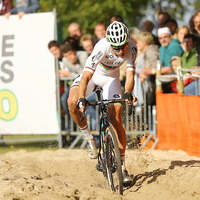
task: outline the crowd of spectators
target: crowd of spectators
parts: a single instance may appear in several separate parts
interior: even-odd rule
[[[192,16],[188,25],[183,25],[179,26],[176,20],[172,18],[167,12],[160,12],[158,16],[158,25],[156,28],[153,22],[149,20],[145,20],[141,23],[141,27],[129,27],[130,35],[130,39],[135,42],[138,47],[139,53],[136,62],[136,77],[141,81],[143,88],[147,95],[147,100],[148,104],[153,105],[155,104],[155,77],[157,65],[156,64],[159,59],[161,63],[161,74],[177,74],[177,63],[181,63],[182,68],[193,69],[200,69],[200,41],[199,37],[200,33],[200,12],[198,12],[193,16]],[[106,29],[107,27],[105,22],[100,21],[95,24],[94,31],[94,35],[88,34],[82,34],[82,29],[80,25],[74,22],[70,24],[68,28],[69,32],[69,37],[60,45],[55,46],[54,48],[60,48],[60,54],[56,57],[52,48],[49,49],[55,57],[62,61],[60,69],[66,71],[62,73],[59,73],[60,77],[66,76],[69,77],[73,77],[77,75],[82,71],[84,64],[80,66],[80,62],[79,58],[75,59],[75,55],[79,57],[84,51],[86,56],[83,60],[83,64],[91,53],[95,45],[101,38],[105,37]],[[184,74],[183,78],[185,94],[195,95],[195,78],[188,76],[192,74],[188,72]],[[162,83],[164,93],[167,93],[171,92],[178,93],[177,81],[166,83]],[[126,77],[126,66],[122,65],[120,69],[120,80],[123,87]],[[65,111],[67,114],[66,107],[69,91],[63,93],[63,95],[68,94],[61,98],[62,104]],[[119,21],[123,22],[123,18],[119,15],[115,15],[110,18],[110,24],[114,21]],[[71,55],[76,61],[74,64],[67,52],[69,47],[74,51]],[[194,72],[193,74],[199,75],[199,72]],[[78,63],[80,71],[76,68]],[[155,29],[157,34],[152,34]]]

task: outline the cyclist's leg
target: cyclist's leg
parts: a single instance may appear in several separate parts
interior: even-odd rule
[[[81,113],[77,107],[78,95],[78,89],[79,83],[81,79],[81,75],[75,79],[71,86],[71,87],[68,100],[68,105],[70,113],[70,114],[72,118],[79,127],[82,128],[86,126],[87,125],[87,121],[86,116],[83,121],[80,120],[81,116]],[[91,80],[88,84],[86,94],[87,97],[93,90],[94,88],[95,87],[93,82]]]
[[[68,105],[70,114],[72,118],[79,127],[86,138],[88,143],[88,151],[90,155],[90,158],[95,158],[99,155],[98,154],[96,147],[96,142],[93,136],[90,131],[88,126],[86,116],[83,121],[80,120],[81,116],[81,113],[77,107],[78,95],[78,85],[80,81],[81,76],[74,81],[74,82],[71,87],[68,100]],[[92,82],[88,84],[88,88],[86,92],[86,94],[88,93],[89,95],[90,91],[92,91],[93,84]]]
[[[109,112],[108,112],[111,122],[111,123],[115,129],[117,134],[118,134],[118,145],[120,150],[120,154],[124,154],[125,153],[126,141],[126,135],[123,127],[122,124],[121,114],[122,110],[122,104],[114,104],[109,106]],[[116,73],[111,76],[113,77],[108,77],[107,80],[106,84],[103,85],[103,99],[117,99],[122,98],[122,93],[121,84],[119,80],[119,75],[117,71]]]
[[[111,123],[115,129],[118,137],[118,144],[120,151],[120,155],[125,154],[126,142],[126,134],[124,129],[122,125],[122,121],[121,116],[122,106],[117,104],[112,104],[114,105],[110,105],[108,111],[110,112],[108,112],[111,122]]]
[[[68,101],[68,106],[70,114],[72,118],[79,127],[82,128],[86,126],[87,125],[87,121],[85,117],[83,121],[80,120],[81,116],[81,112],[78,109],[76,104],[78,100],[78,87],[74,87],[70,89],[70,91]]]

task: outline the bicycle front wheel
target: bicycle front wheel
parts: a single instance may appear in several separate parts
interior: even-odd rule
[[[111,125],[106,128],[105,134],[106,138],[106,157],[107,163],[106,161],[107,177],[109,186],[111,190],[117,192],[122,195],[123,195],[123,179],[121,166],[121,162],[119,149],[117,139],[114,131]]]

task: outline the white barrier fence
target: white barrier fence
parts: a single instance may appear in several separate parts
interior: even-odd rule
[[[0,18],[1,29],[0,34],[0,133],[1,137],[0,142],[7,142],[2,136],[5,135],[28,135],[49,134],[53,136],[46,139],[49,140],[58,140],[61,144],[60,129],[57,107],[55,61],[48,49],[48,42],[55,39],[55,34],[56,12],[51,12],[47,13],[26,14],[20,20],[17,15],[11,15],[8,21],[3,15]],[[36,137],[35,139],[31,138],[27,139],[33,141],[41,141],[44,139]],[[11,141],[26,141],[26,137],[22,139],[19,138],[16,140]]]

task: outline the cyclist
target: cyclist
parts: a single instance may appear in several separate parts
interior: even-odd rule
[[[87,106],[87,102],[85,98],[93,91],[96,85],[98,85],[103,88],[103,99],[117,99],[122,98],[122,93],[121,86],[119,78],[119,69],[122,64],[127,60],[126,78],[125,91],[124,97],[129,104],[131,100],[133,103],[137,101],[137,98],[132,96],[132,92],[134,87],[135,61],[137,54],[137,48],[136,44],[129,39],[129,32],[127,27],[121,22],[116,21],[109,25],[106,31],[106,38],[101,39],[95,46],[93,52],[88,58],[85,65],[83,72],[80,76],[75,79],[71,87],[70,94],[68,100],[68,104],[71,116],[86,137],[88,145],[88,151],[90,155],[90,158],[94,159],[97,158],[98,154],[96,147],[96,142],[88,127],[86,116],[83,121],[80,120],[81,116],[81,112],[85,110]],[[132,178],[129,176],[125,166],[125,158],[126,136],[125,131],[122,125],[121,113],[122,109],[122,104],[117,103],[109,106],[108,113],[112,124],[116,131],[118,135],[118,143],[120,151],[120,155],[122,162],[122,170],[124,184],[125,183],[132,181]]]

